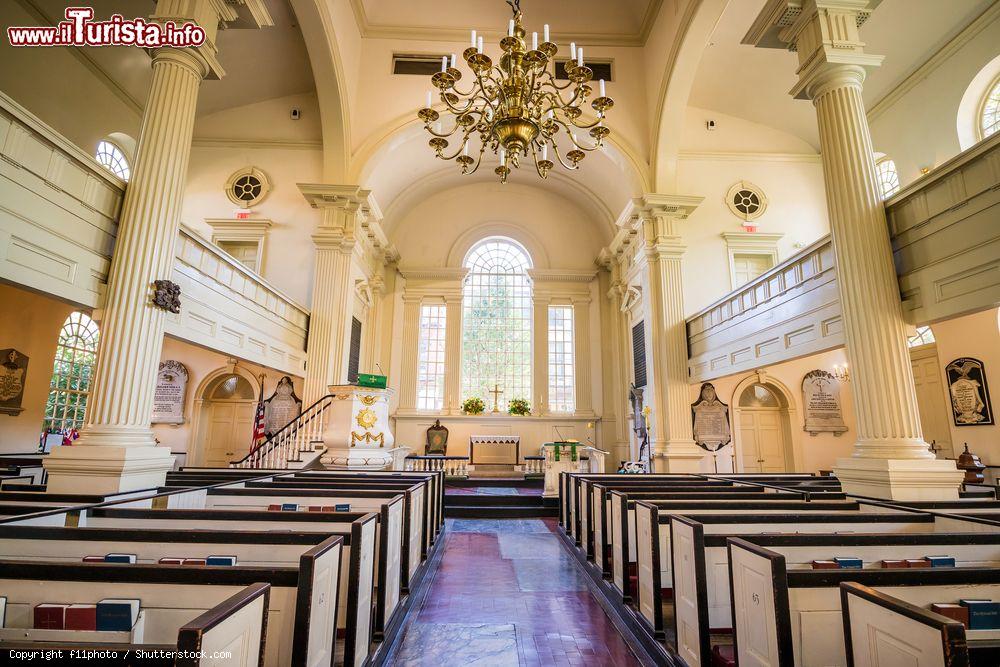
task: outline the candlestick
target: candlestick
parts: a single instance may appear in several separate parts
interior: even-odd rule
[[[538,33],[533,31],[532,36],[532,50],[537,50],[538,46]]]
[[[584,63],[584,54],[583,47],[579,47],[577,50],[577,66],[582,67]]]
[[[448,64],[448,60],[447,56],[442,56],[441,72],[445,72],[447,68]]]
[[[549,24],[545,24],[543,27],[543,41],[545,42],[549,42],[550,40],[550,35]]]
[[[477,44],[477,48],[480,53],[484,53],[484,46],[483,37],[479,35]]]
[[[425,108],[431,108],[432,104],[432,93],[428,90],[426,93],[426,101]]]
[[[544,144],[542,147],[542,161],[547,160],[548,144]]]
[[[512,18],[509,22],[508,31],[508,36],[513,36],[514,34],[515,22]]]
[[[576,54],[577,50],[575,42],[571,42],[570,47],[571,60],[576,58]]]
[[[601,98],[606,96],[605,84],[605,80],[600,78],[599,83],[599,88]]]
[[[471,29],[471,42],[470,46],[475,49],[477,45],[477,32],[474,28],[472,31]]]
[[[450,58],[450,62],[451,68],[455,68],[456,66],[456,54],[452,53]]]

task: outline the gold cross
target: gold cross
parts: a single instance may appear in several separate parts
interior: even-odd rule
[[[494,394],[494,400],[493,413],[499,412],[498,407],[498,399],[499,395],[503,393],[503,390],[500,390],[498,384],[495,384],[494,390],[489,390],[488,393]]]

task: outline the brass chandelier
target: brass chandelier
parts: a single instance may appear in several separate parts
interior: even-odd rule
[[[615,103],[605,95],[605,80],[599,80],[599,95],[589,103],[597,115],[592,122],[582,121],[583,107],[594,91],[588,83],[593,79],[593,71],[584,64],[583,48],[571,43],[571,57],[564,66],[569,82],[559,85],[551,67],[559,48],[549,40],[549,26],[545,24],[541,44],[537,32],[533,33],[529,50],[521,20],[520,0],[507,0],[513,11],[506,36],[499,43],[502,53],[497,66],[483,49],[483,38],[472,31],[471,45],[462,55],[475,78],[469,91],[461,91],[457,85],[464,75],[456,66],[456,56],[442,58],[442,69],[431,77],[432,84],[438,89],[447,114],[454,117],[450,129],[444,128],[440,113],[432,107],[432,92],[427,93],[426,106],[416,114],[432,137],[428,142],[438,158],[454,161],[461,166],[463,175],[478,171],[487,149],[499,157],[499,165],[494,171],[505,184],[512,168],[519,168],[521,158],[531,154],[538,175],[545,178],[557,160],[565,169],[577,169],[587,153],[601,148],[610,131],[604,124],[605,114]],[[470,144],[477,134],[479,142],[478,157],[470,156]],[[588,131],[593,143],[579,140],[576,130]],[[453,136],[458,145],[452,154],[445,153]],[[559,142],[564,140],[565,152],[561,151]]]

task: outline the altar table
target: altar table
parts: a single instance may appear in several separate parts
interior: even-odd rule
[[[471,465],[484,464],[518,465],[520,461],[520,437],[513,435],[471,435],[470,440],[470,460]]]

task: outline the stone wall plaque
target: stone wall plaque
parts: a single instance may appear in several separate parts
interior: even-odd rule
[[[292,380],[289,376],[285,376],[280,379],[272,396],[265,401],[265,432],[270,436],[287,425],[302,413],[302,401],[296,396]]]
[[[816,369],[806,374],[802,382],[803,403],[805,414],[804,430],[814,436],[818,433],[829,432],[837,436],[849,430],[844,422],[840,394],[841,388],[840,381],[828,371]]]
[[[15,416],[23,412],[22,403],[29,357],[12,348],[0,350],[0,413]]]
[[[960,358],[954,360],[946,366],[954,422],[956,426],[991,425],[995,423],[983,362],[973,358]]]
[[[173,360],[167,360],[160,363],[154,397],[152,423],[184,424],[184,405],[189,375],[185,366],[180,362]]]
[[[704,449],[714,452],[729,444],[732,439],[728,406],[719,400],[714,385],[705,382],[701,387],[699,400],[692,404],[693,433],[695,442]]]

